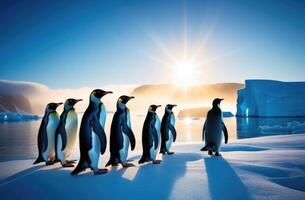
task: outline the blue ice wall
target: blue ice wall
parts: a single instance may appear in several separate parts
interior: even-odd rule
[[[245,88],[237,91],[237,111],[236,116],[243,117],[298,117],[305,116],[305,82],[285,82],[269,80],[245,80]]]

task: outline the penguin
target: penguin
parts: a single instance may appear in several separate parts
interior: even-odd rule
[[[161,135],[160,130],[160,120],[156,113],[157,108],[162,106],[160,105],[151,105],[149,108],[147,115],[145,119],[142,131],[142,141],[143,153],[141,159],[139,160],[139,164],[140,164],[151,161],[155,164],[160,164],[162,160],[156,160],[157,153],[159,149],[160,145],[160,139]]]
[[[82,101],[82,99],[76,99],[70,98],[65,101],[64,105],[64,109],[60,117],[60,121],[56,131],[55,137],[56,157],[56,161],[62,162],[61,163],[63,167],[74,167],[73,162],[75,161],[69,161],[65,159],[70,156],[72,152],[72,150],[75,144],[76,140],[78,124],[78,117],[76,112],[74,106],[77,102]]]
[[[128,154],[129,144],[131,145],[131,150],[134,150],[136,143],[135,137],[133,132],[131,128],[130,115],[129,109],[126,107],[126,103],[130,100],[134,98],[133,96],[129,96],[123,95],[118,98],[117,103],[117,109],[114,114],[113,119],[111,124],[110,137],[110,158],[106,166],[112,165],[113,166],[117,166],[120,162],[124,168],[134,166],[133,164],[126,162]]]
[[[175,117],[173,111],[172,112],[173,107],[178,106],[174,104],[167,104],[165,108],[165,113],[162,119],[161,126],[161,136],[162,136],[160,153],[164,154],[166,153],[169,155],[173,154],[175,152],[170,152],[170,149],[173,142],[175,142],[176,138],[175,122]]]
[[[80,159],[76,168],[72,171],[71,175],[76,175],[87,168],[91,168],[95,174],[104,174],[109,171],[106,169],[98,169],[99,158],[100,154],[104,155],[106,148],[107,142],[106,135],[104,130],[106,119],[106,109],[104,105],[100,100],[104,95],[113,93],[110,91],[105,91],[100,89],[96,89],[91,92],[89,99],[89,105],[85,111],[81,121],[80,129],[79,134],[79,139]]]
[[[48,103],[46,107],[44,116],[43,117],[39,128],[38,137],[38,150],[39,154],[37,160],[32,164],[36,164],[41,162],[45,162],[47,164],[45,165],[50,165],[54,163],[55,157],[55,133],[59,123],[59,116],[56,110],[59,105],[64,104],[62,103]]]
[[[205,141],[205,146],[200,151],[204,151],[208,150],[208,155],[213,155],[213,151],[215,154],[215,156],[221,156],[220,151],[221,144],[222,140],[222,132],[223,132],[225,139],[225,144],[227,144],[228,140],[228,134],[227,129],[222,119],[222,112],[220,108],[220,102],[224,99],[217,98],[215,100],[214,98],[212,105],[213,105],[212,109],[208,111],[205,123],[204,123],[202,135],[202,140]]]

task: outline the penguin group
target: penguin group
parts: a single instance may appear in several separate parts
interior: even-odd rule
[[[37,141],[38,141],[38,157],[34,163],[35,164],[43,162],[47,165],[51,165],[58,162],[64,167],[75,167],[71,174],[76,175],[87,169],[91,169],[94,174],[104,174],[108,172],[107,168],[100,169],[98,166],[100,156],[105,153],[107,145],[107,139],[105,131],[106,113],[106,108],[101,99],[105,95],[114,93],[111,91],[106,91],[99,89],[95,89],[90,93],[89,104],[85,111],[81,120],[79,131],[79,142],[80,158],[76,167],[74,165],[76,161],[68,159],[71,154],[77,139],[78,117],[74,107],[76,103],[83,100],[70,98],[65,101],[63,110],[60,117],[56,110],[62,103],[51,103],[47,104],[39,129]],[[153,105],[149,106],[142,130],[142,145],[143,153],[138,163],[141,164],[148,162],[159,165],[162,161],[157,159],[158,153],[170,155],[175,153],[170,151],[172,144],[176,140],[175,117],[172,109],[178,105],[172,104],[166,104],[164,117],[160,121],[156,111],[162,105]],[[123,95],[118,98],[116,105],[116,109],[111,123],[110,134],[110,158],[105,167],[122,165],[125,168],[135,166],[127,160],[129,148],[134,151],[136,144],[136,140],[131,126],[130,111],[126,104],[136,97]],[[222,139],[222,129],[225,136],[225,143],[227,143],[228,137],[227,130],[222,120],[222,114],[219,106],[221,99],[215,99],[213,102],[213,107],[208,113],[207,117],[203,130],[203,140],[205,140],[205,146],[200,150],[204,151],[207,150],[210,155],[220,156],[219,152]]]

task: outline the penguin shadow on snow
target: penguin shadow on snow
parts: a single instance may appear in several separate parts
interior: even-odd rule
[[[204,162],[206,170],[210,196],[212,200],[221,200],[225,199],[232,200],[238,199],[249,200],[251,199],[250,195],[248,192],[246,187],[230,165],[223,157],[208,157],[204,158]]]
[[[8,177],[3,179],[2,181],[1,179],[0,186],[1,186],[15,181],[19,179],[23,178],[32,174],[36,172],[45,167],[47,166],[44,165],[36,165],[38,166],[33,166],[31,167],[16,173]]]
[[[196,153],[177,153],[173,156],[163,155],[161,164],[157,165],[150,162],[146,164],[140,165],[139,164],[137,172],[131,183],[133,191],[130,198],[137,199],[143,198],[143,195],[148,195],[149,199],[169,199],[172,193],[174,185],[178,180],[184,176],[187,170],[187,162],[201,160],[202,156]]]
[[[106,199],[124,199],[128,197],[128,199],[133,197],[132,189],[137,187],[132,186],[130,181],[122,177],[125,170],[118,170],[107,174],[99,175],[94,175],[92,171],[88,170],[81,173],[77,176],[71,176],[71,170],[67,168],[63,168],[59,165],[48,169],[42,170],[32,170],[36,173],[29,173],[25,176],[20,177],[19,175],[25,173],[26,170],[18,175],[17,179],[10,179],[10,182],[6,181],[0,188],[0,193],[5,194],[2,199],[45,199],[43,200],[52,199],[95,199],[99,197]],[[44,166],[36,166],[32,168],[37,169]]]

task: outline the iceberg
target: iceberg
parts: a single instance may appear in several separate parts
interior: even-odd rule
[[[237,117],[300,117],[305,116],[305,107],[304,103],[305,97],[305,82],[285,82],[269,80],[245,80],[245,88],[237,91]]]

